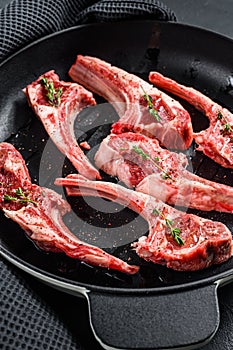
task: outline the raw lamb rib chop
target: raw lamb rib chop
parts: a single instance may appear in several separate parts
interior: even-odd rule
[[[215,264],[219,264],[229,259],[232,255],[233,251],[232,236],[230,230],[222,223],[206,219],[190,214],[184,213],[175,209],[152,196],[125,188],[117,184],[100,181],[91,181],[75,173],[64,178],[57,178],[55,184],[66,186],[67,196],[100,196],[114,201],[127,206],[144,217],[148,221],[149,229],[148,237],[142,236],[133,246],[140,257],[148,261],[164,265],[173,269],[183,271],[192,271],[202,269]]]
[[[160,147],[159,143],[156,139],[152,139],[140,134],[130,132],[117,135],[112,134],[106,137],[102,142],[95,156],[96,166],[110,175],[116,176],[130,188],[135,187],[137,191],[149,194],[169,204],[174,205],[193,208],[207,211],[214,210],[233,213],[233,187],[228,186],[210,181],[200,177],[192,173],[185,169],[189,162],[183,153],[177,153],[169,151]]]
[[[185,149],[189,147],[193,139],[192,132],[192,126],[189,113],[176,101],[150,84],[136,76],[116,67],[112,66],[104,61],[94,57],[78,55],[76,61],[69,70],[70,77],[75,81],[83,85],[87,88],[100,95],[113,104],[120,117],[120,121],[112,125],[112,133],[121,133],[127,131],[136,131],[156,138],[168,148],[181,149]]]
[[[58,75],[53,72],[55,71],[50,71],[40,76],[36,81],[35,81],[28,85],[24,90],[30,105],[43,124],[48,134],[59,150],[64,153],[74,166],[81,174],[90,179],[101,178],[98,172],[89,161],[77,143],[74,133],[74,122],[78,112],[87,106],[91,106],[96,104],[92,94],[81,86],[75,83],[60,81]]]
[[[69,230],[62,221],[62,216],[71,210],[68,203],[64,200],[55,192],[49,189],[40,187],[31,183],[30,177],[24,161],[21,155],[11,144],[1,142],[0,147],[0,208],[5,214],[9,218],[18,223],[31,239],[42,249],[46,251],[57,252],[64,252],[68,257],[76,258],[89,264],[116,270],[134,275],[138,271],[138,267],[129,265],[123,261],[105,252],[101,249],[81,241],[73,234]]]
[[[197,133],[194,133],[194,139],[199,146],[197,150],[201,151],[206,155],[224,167],[229,168],[233,168],[233,114],[225,108],[214,102],[209,98],[193,88],[184,86],[164,76],[157,72],[151,72],[149,76],[150,81],[157,86],[162,88],[178,96],[187,101],[196,108],[204,113],[209,118],[210,124],[207,129]]]

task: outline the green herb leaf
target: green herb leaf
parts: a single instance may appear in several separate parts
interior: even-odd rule
[[[165,172],[163,168],[152,159],[149,154],[145,153],[140,147],[134,145],[132,148],[135,152],[141,156],[144,160],[150,160],[152,164],[160,170],[161,170],[162,174],[162,178],[166,180],[167,179],[173,180],[174,181],[170,175],[166,172]],[[157,162],[159,159],[159,157],[155,157]]]
[[[16,198],[6,194],[5,193],[3,197],[4,201],[18,201],[18,198]]]
[[[141,148],[137,146],[133,146],[132,149],[144,159],[150,159],[150,156],[144,152]]]
[[[160,122],[161,120],[161,118],[157,109],[154,108],[153,104],[153,100],[151,96],[147,94],[142,86],[141,87],[144,94],[143,95],[144,100],[147,101],[148,106],[148,110],[151,115],[155,118],[157,122]]]
[[[152,212],[152,214],[159,215],[162,213],[156,208],[154,208]]]
[[[169,178],[171,178],[169,174],[165,173],[163,173],[162,176],[163,179],[165,180]]]
[[[221,112],[222,111],[218,111],[217,118],[219,120],[221,120],[223,116]]]
[[[21,196],[25,197],[25,195],[21,188],[18,188],[18,190],[17,188],[15,192],[17,196]]]
[[[227,123],[223,125],[225,131],[229,132],[233,130],[232,129],[229,123]]]
[[[160,122],[161,120],[161,118],[157,110],[153,108],[154,109],[150,108],[149,109],[149,113],[155,118],[157,122]]]
[[[172,228],[173,222],[173,221],[167,218],[164,218],[167,226],[170,228]]]
[[[175,227],[176,228],[172,228],[171,231],[171,233],[176,242],[180,245],[184,245],[184,241],[180,236],[181,229],[180,231],[180,229]]]
[[[180,228],[176,227],[173,227],[174,224],[172,220],[168,219],[163,213],[156,208],[154,208],[152,212],[152,214],[157,215],[161,217],[165,220],[166,225],[170,230],[172,236],[176,242],[180,245],[184,245],[184,241],[180,236],[181,231]]]
[[[56,98],[57,100],[57,104],[60,105],[62,93],[63,91],[61,87],[59,87],[57,91]]]
[[[223,129],[221,131],[223,135],[230,134],[228,133],[233,132],[233,127],[227,122],[226,117],[225,119],[223,115],[220,110],[217,115],[217,119],[220,120],[222,120],[223,124],[222,123]]]
[[[29,198],[23,191],[22,188],[17,188],[15,191],[15,193],[17,197],[14,197],[6,194],[5,193],[3,197],[4,201],[16,201],[20,203],[32,203],[37,206],[39,205],[34,201]]]
[[[48,101],[50,105],[57,107],[60,105],[62,92],[63,92],[62,88],[60,87],[56,90],[54,87],[54,86],[53,82],[48,82],[48,79],[44,77],[40,80],[41,83],[44,87],[47,92],[46,96]]]

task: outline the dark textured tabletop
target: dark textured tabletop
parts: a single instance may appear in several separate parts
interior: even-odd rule
[[[93,337],[89,324],[86,301],[83,299],[68,295],[62,292],[57,291],[39,282],[33,278],[23,273],[28,283],[36,292],[55,312],[64,322],[69,330],[81,343],[82,349],[87,350],[91,349],[96,350],[102,349]],[[179,22],[185,23],[198,26],[212,30],[227,36],[233,38],[233,1],[231,0],[175,0],[164,0],[162,1],[175,11]],[[202,348],[204,350],[233,350],[233,282],[220,288],[219,289],[220,319],[220,326],[215,336],[210,343]],[[0,8],[11,1],[0,0]],[[232,59],[232,72],[233,70],[233,57]]]

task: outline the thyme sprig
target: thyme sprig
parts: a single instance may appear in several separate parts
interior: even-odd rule
[[[29,198],[29,196],[27,196],[23,191],[20,187],[15,190],[16,197],[11,196],[5,193],[3,197],[4,201],[13,201],[21,203],[32,203],[37,206],[39,205],[34,201]]]
[[[151,115],[155,118],[157,122],[160,122],[161,120],[161,118],[157,109],[154,108],[153,101],[152,97],[146,93],[143,87],[141,85],[141,88],[143,92],[143,97],[146,102],[147,102],[148,106],[148,110]]]
[[[152,214],[157,215],[161,217],[165,220],[166,225],[169,229],[172,236],[176,242],[180,245],[184,245],[184,241],[181,237],[180,235],[181,231],[180,228],[176,227],[174,227],[174,225],[173,221],[167,218],[162,212],[155,208],[154,208],[152,212]]]
[[[224,117],[221,111],[218,111],[217,118],[218,120],[222,120],[223,124],[222,123],[223,127],[223,130],[222,131],[225,135],[226,133],[229,134],[231,132],[233,132],[233,128],[227,121]]]
[[[57,89],[55,89],[54,84],[52,81],[50,83],[47,78],[43,77],[40,81],[41,83],[44,87],[47,92],[46,96],[48,101],[50,105],[57,107],[60,105],[62,92],[63,92],[62,87],[60,87]]]
[[[148,160],[162,172],[162,178],[166,180],[167,179],[173,180],[174,181],[170,174],[165,171],[164,170],[157,162],[159,161],[159,157],[155,157],[154,159],[151,158],[149,154],[145,153],[141,148],[135,145],[132,148],[134,152],[135,152],[141,156],[144,160]]]

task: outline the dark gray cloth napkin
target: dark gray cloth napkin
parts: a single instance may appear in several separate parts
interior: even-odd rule
[[[99,1],[87,0],[21,0],[12,0],[4,9],[0,10],[0,62],[16,51],[33,41],[46,35],[78,24],[83,24],[97,22],[109,22],[122,20],[139,18],[144,19],[151,19],[176,21],[175,13],[161,2],[153,0],[103,0]]]
[[[30,285],[29,280],[23,273],[9,263],[2,259],[0,262],[0,348],[3,350],[55,350],[77,350],[81,349],[79,342],[69,330],[66,324],[50,305],[46,303],[37,291]],[[48,286],[48,293],[50,292]]]
[[[176,21],[176,15],[172,11],[159,1],[149,0],[130,0],[124,1],[104,0],[100,1],[80,0],[13,0],[0,11],[0,62],[28,44],[48,34],[79,24],[139,19],[151,19]],[[29,284],[23,273],[2,259],[0,263],[0,347],[4,350],[38,350],[42,349],[57,350],[68,350],[81,349],[79,342],[72,335],[63,321]]]

